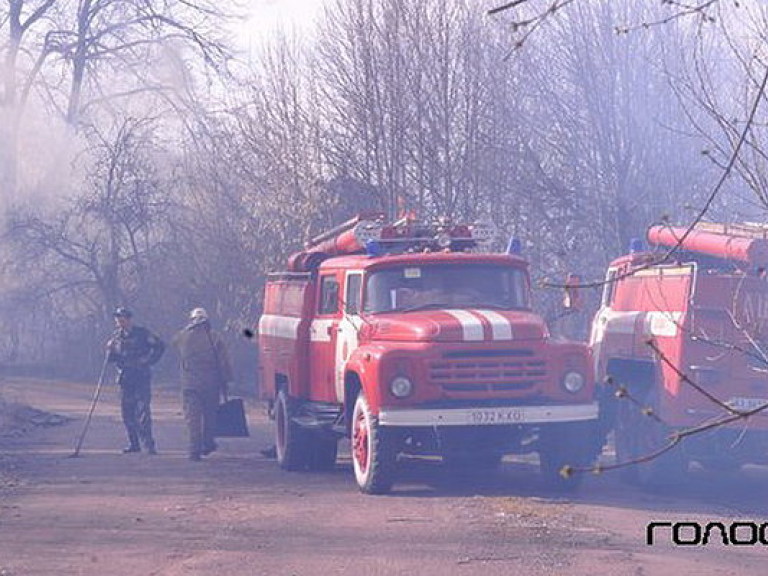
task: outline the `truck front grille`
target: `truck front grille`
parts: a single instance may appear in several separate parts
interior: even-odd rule
[[[546,363],[544,359],[536,356],[532,349],[506,349],[496,350],[453,351],[445,353],[442,359],[429,362],[429,377],[431,385],[440,386],[448,395],[465,394],[517,392],[532,389],[543,383],[547,376]]]

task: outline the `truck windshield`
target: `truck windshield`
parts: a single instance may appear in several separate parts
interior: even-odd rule
[[[475,308],[526,309],[530,307],[526,272],[520,269],[490,264],[435,265],[397,267],[374,271],[368,277],[363,310],[368,313],[403,312],[433,308]]]

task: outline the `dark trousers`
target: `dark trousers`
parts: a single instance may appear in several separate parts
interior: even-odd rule
[[[189,389],[184,388],[182,392],[183,409],[189,435],[189,455],[198,456],[204,451],[211,449],[214,445],[216,416],[219,399],[219,390]]]
[[[151,403],[151,391],[149,378],[136,379],[120,378],[121,402],[121,415],[131,446],[139,446],[141,442],[147,450],[155,448],[155,443],[152,432]]]

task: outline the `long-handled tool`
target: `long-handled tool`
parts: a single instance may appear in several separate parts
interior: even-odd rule
[[[99,399],[103,385],[109,359],[109,351],[106,351],[104,359],[101,369],[97,385],[93,395],[91,405],[85,420],[74,451],[69,457],[70,458],[78,457],[92,417]]]

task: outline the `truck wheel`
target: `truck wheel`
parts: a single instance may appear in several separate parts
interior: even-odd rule
[[[362,492],[368,494],[380,494],[387,493],[393,485],[396,459],[396,450],[391,438],[387,438],[387,431],[379,427],[376,417],[372,413],[363,392],[359,391],[353,410],[351,432],[352,456],[354,472],[357,483]]]
[[[592,465],[597,456],[595,448],[595,438],[597,433],[596,424],[591,422],[550,425],[540,431],[539,446],[540,471],[547,488],[563,492],[573,492],[581,486],[584,476],[584,471],[578,472],[568,475],[563,473],[566,466],[583,469]]]
[[[285,390],[281,389],[278,393],[274,406],[275,422],[275,441],[277,462],[282,469],[290,471],[300,470],[307,466],[307,452],[306,433],[292,420],[293,412],[292,403]]]
[[[595,446],[597,455],[601,453],[608,440],[610,433],[615,430],[618,416],[618,403],[621,401],[615,397],[615,391],[606,384],[601,384],[598,389],[597,397],[599,409],[597,425],[596,426]]]
[[[671,442],[672,429],[650,416],[643,414],[640,407],[624,398],[619,403],[617,424],[615,434],[617,463],[629,463],[622,470],[622,481],[648,488],[666,487],[682,482],[687,471],[688,463],[682,448],[679,444],[668,451],[646,462],[630,463],[636,460],[645,458],[657,452]],[[645,401],[654,411],[658,405],[651,391],[651,396]]]
[[[338,442],[337,438],[318,434],[313,436],[309,445],[309,469],[319,471],[329,471],[334,469],[337,460]]]

